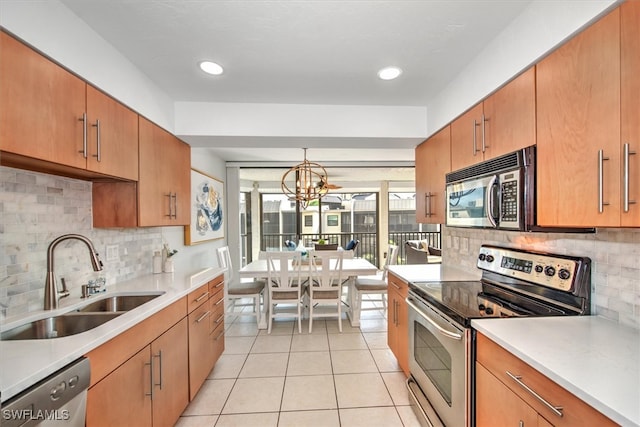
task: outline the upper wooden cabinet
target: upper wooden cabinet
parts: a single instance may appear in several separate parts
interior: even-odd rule
[[[146,119],[139,117],[139,179],[137,183],[121,182],[96,182],[93,186],[93,225],[100,228],[187,225],[190,220],[190,147],[168,132]]]
[[[137,114],[91,86],[82,80],[4,32],[0,32],[0,97],[4,107],[0,109],[0,150],[7,154],[7,161],[50,172],[56,172],[56,166],[48,167],[41,162],[77,169],[79,176],[92,178],[106,176],[131,180],[138,180],[138,139]]]
[[[622,184],[622,203],[621,226],[640,226],[640,118],[637,113],[640,109],[640,54],[640,4],[637,0],[624,3],[621,7],[621,130],[623,179]]]
[[[556,50],[537,65],[537,181],[538,223],[542,226],[583,226],[592,227],[621,226],[622,148],[620,138],[621,126],[620,9],[616,9]],[[625,7],[625,15],[632,10],[637,15],[637,5]],[[638,99],[628,99],[629,104],[635,104],[636,115]],[[629,79],[637,82],[638,76]]]
[[[486,99],[469,110],[451,123],[451,170],[456,170],[536,144],[536,118],[535,67],[532,67],[508,83]]]
[[[140,175],[138,185],[138,200],[139,218],[138,225],[143,226],[174,225],[188,225],[190,218],[190,167],[191,163],[190,152],[190,147],[173,135],[144,118],[140,117],[140,133],[139,137],[140,151]]]
[[[446,126],[421,144],[415,149],[416,222],[423,223],[441,224],[445,222],[445,174],[451,170],[451,135],[450,126]]]

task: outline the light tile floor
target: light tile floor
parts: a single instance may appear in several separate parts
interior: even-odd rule
[[[339,332],[337,319],[314,320],[313,332],[309,335],[307,320],[303,321],[302,335],[298,333],[296,322],[286,320],[274,322],[272,333],[257,329],[254,318],[246,316],[226,317],[225,350],[194,400],[189,405],[178,422],[177,427],[218,427],[222,426],[299,427],[420,426],[409,405],[404,376],[387,344],[387,321],[381,311],[363,311],[360,329],[351,327],[348,320],[343,320],[343,333]]]

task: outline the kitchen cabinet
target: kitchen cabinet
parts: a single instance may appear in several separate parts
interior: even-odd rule
[[[92,179],[110,177],[134,181],[138,179],[138,118],[137,114],[37,52],[4,32],[0,32],[0,97],[3,101],[3,107],[0,111],[0,148],[3,152],[3,164],[46,172]]]
[[[451,169],[451,139],[450,126],[447,126],[416,147],[415,153],[415,161],[416,209],[416,222],[420,223],[441,224],[445,222],[446,209],[445,190],[445,176]]]
[[[614,422],[570,393],[479,332],[477,338],[476,383],[476,426],[483,427],[502,425],[540,426],[573,427],[590,425],[605,426],[616,426]]]
[[[188,225],[190,220],[190,177],[191,171],[190,147],[168,132],[143,117],[139,117],[139,178],[137,183],[129,182],[115,182],[95,183],[93,187],[93,227],[134,227],[157,226]]]
[[[401,368],[407,377],[409,374],[409,358],[408,313],[407,305],[405,301],[408,293],[408,284],[398,277],[389,272],[388,277],[388,345],[394,354]]]
[[[456,170],[515,151],[522,148],[536,144],[536,118],[535,67],[531,67],[469,110],[451,123],[451,170]]]
[[[621,19],[621,127],[622,159],[622,203],[621,226],[640,226],[640,118],[638,114],[640,107],[640,57],[638,53],[640,49],[640,2],[632,1],[623,3],[620,7]]]
[[[188,334],[189,338],[189,390],[190,398],[193,399],[208,376],[220,355],[224,350],[224,276],[220,276],[189,294]]]
[[[539,226],[609,227],[621,225],[621,117],[620,9],[616,9],[567,42],[536,65],[537,105],[537,217]]]
[[[169,426],[174,424],[188,404],[188,357],[186,307],[186,298],[182,299],[159,312],[87,354],[92,366],[91,384],[87,400],[87,425],[96,426],[131,425],[136,426]]]

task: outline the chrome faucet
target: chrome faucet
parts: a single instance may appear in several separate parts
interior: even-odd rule
[[[103,266],[91,241],[87,238],[81,235],[75,234],[66,234],[58,237],[51,242],[47,251],[47,273],[45,286],[44,305],[45,310],[57,309],[58,305],[59,299],[70,295],[65,285],[63,291],[58,291],[54,271],[54,251],[57,245],[63,241],[73,239],[83,241],[89,250],[91,263],[94,271],[101,271]]]

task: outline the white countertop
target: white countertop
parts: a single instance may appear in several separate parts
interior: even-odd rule
[[[17,341],[0,341],[0,394],[3,402],[114,337],[188,294],[192,289],[206,283],[226,270],[219,268],[206,268],[196,271],[181,271],[177,269],[175,273],[150,274],[107,287],[107,292],[91,296],[89,300],[81,300],[78,295],[62,299],[60,308],[56,310],[31,313],[18,319],[6,319],[2,326],[3,331],[30,321],[58,315],[71,311],[85,304],[92,299],[96,300],[109,295],[132,293],[147,293],[164,292],[164,294],[139,307],[127,312],[100,326],[83,333],[61,338]]]
[[[389,266],[389,271],[407,282],[441,282],[460,281],[479,280],[481,276],[481,270],[473,273],[443,264],[413,264],[411,265],[393,265]]]
[[[582,400],[614,421],[624,426],[640,426],[640,330],[636,330],[597,316],[570,316],[566,317],[491,319],[472,320],[473,327]]]

